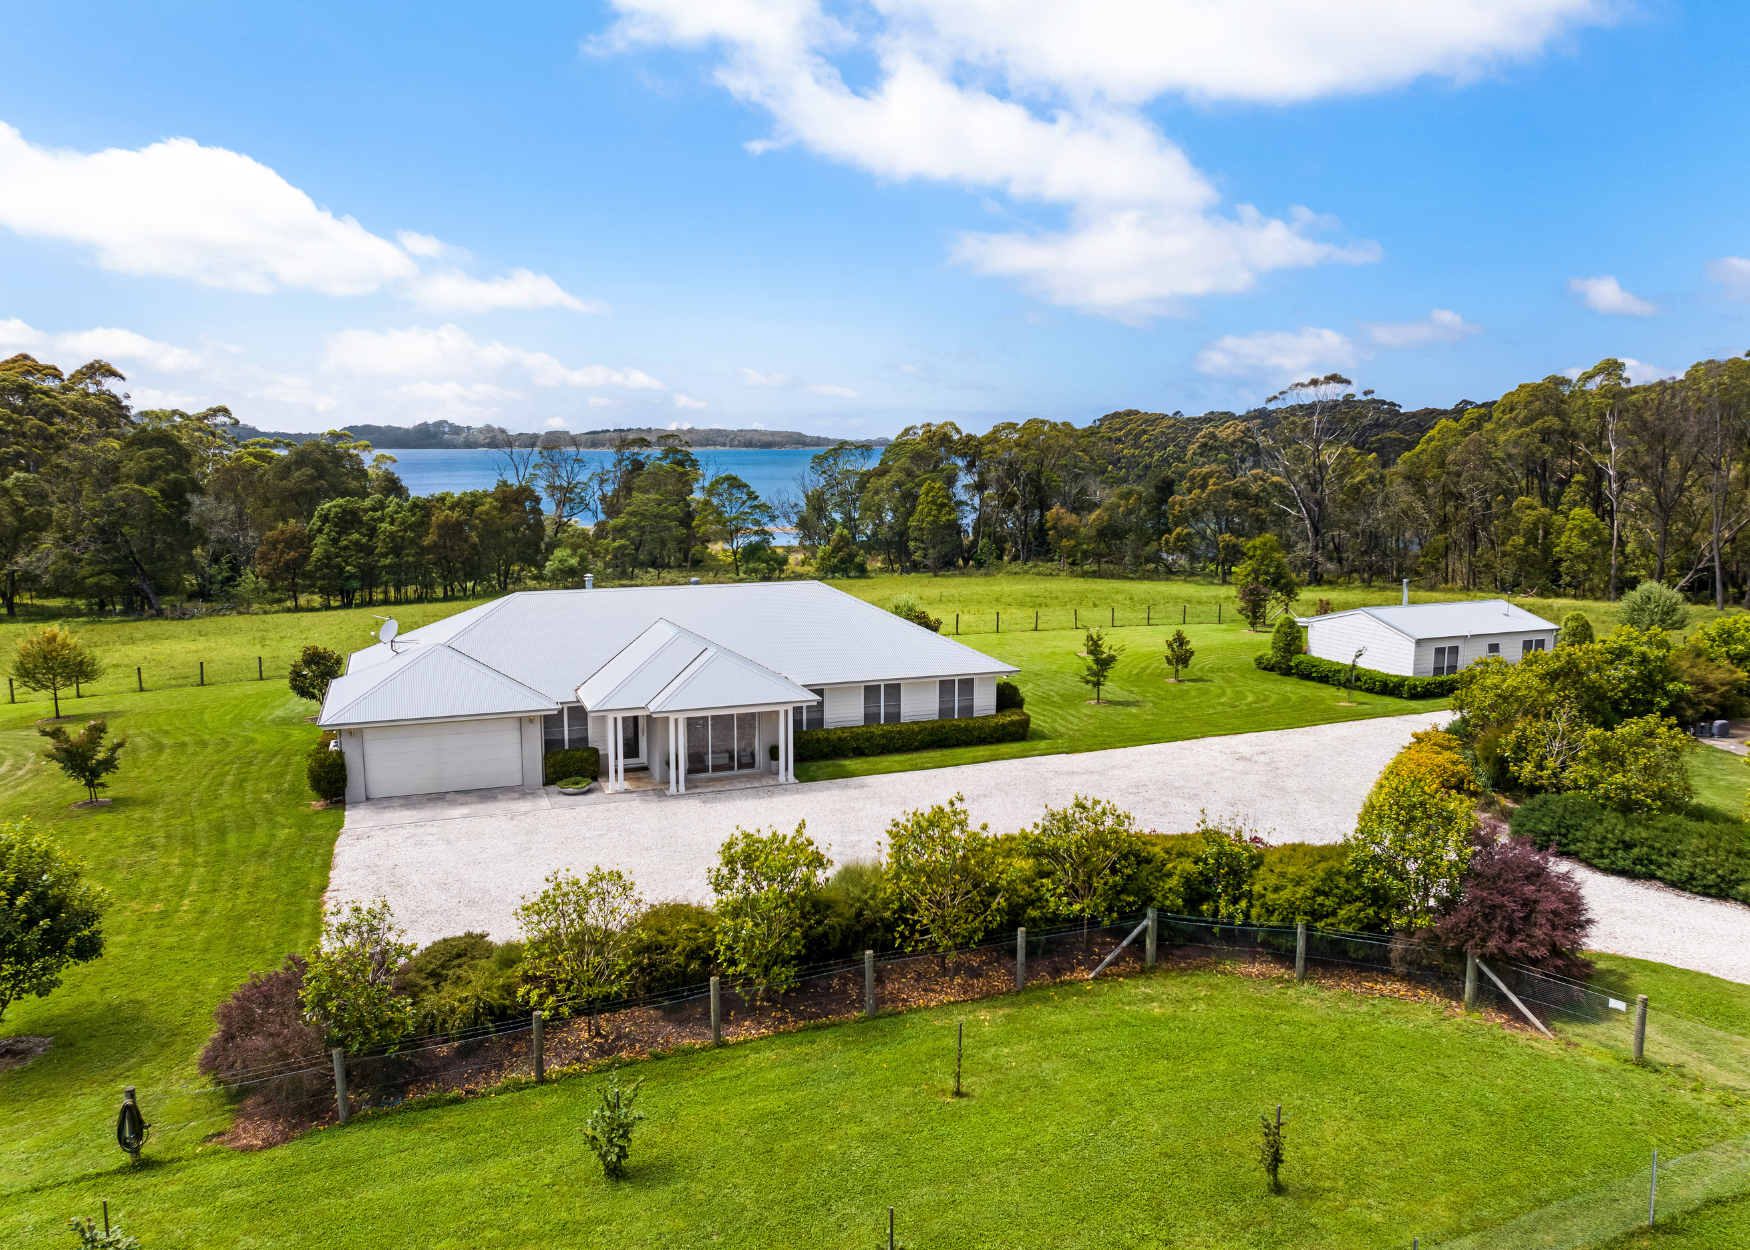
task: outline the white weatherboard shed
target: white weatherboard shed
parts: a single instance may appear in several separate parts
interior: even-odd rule
[[[1503,599],[1491,599],[1361,608],[1296,620],[1307,629],[1307,652],[1316,657],[1348,664],[1362,647],[1361,666],[1388,673],[1410,676],[1450,675],[1479,658],[1496,654],[1515,664],[1527,652],[1554,649],[1557,626]]]
[[[688,776],[759,771],[793,782],[793,734],[804,729],[987,715],[995,711],[997,681],[1017,669],[820,582],[819,581],[518,592],[356,652],[326,694],[318,724],[336,731],[347,761],[347,801],[507,786],[541,789],[546,751],[588,745],[601,750],[603,785],[623,790],[628,771],[645,770],[672,793],[684,792]]]

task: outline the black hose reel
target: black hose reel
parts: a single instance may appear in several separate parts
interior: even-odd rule
[[[130,1155],[133,1162],[138,1162],[146,1131],[150,1127],[143,1119],[136,1097],[135,1087],[129,1086],[124,1088],[124,1099],[117,1117],[116,1138],[118,1147]]]

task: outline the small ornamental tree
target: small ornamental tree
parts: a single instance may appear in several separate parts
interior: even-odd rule
[[[752,985],[757,1002],[770,990],[781,991],[794,983],[797,960],[803,950],[808,924],[831,861],[806,834],[806,823],[800,822],[793,833],[749,831],[739,828],[720,846],[720,863],[706,874],[716,900],[717,923],[715,945],[718,960],[728,973]]]
[[[1087,630],[1084,643],[1085,661],[1080,680],[1093,688],[1095,698],[1091,701],[1097,705],[1104,703],[1100,696],[1103,685],[1109,681],[1109,674],[1121,658],[1123,647],[1106,642],[1100,629]]]
[[[629,1089],[622,1089],[616,1072],[611,1074],[609,1082],[599,1088],[601,1104],[586,1121],[583,1134],[587,1143],[600,1162],[605,1176],[611,1179],[624,1178],[634,1125],[646,1117],[634,1107],[643,1080],[635,1081]]]
[[[410,998],[395,991],[396,974],[416,950],[393,921],[392,912],[386,898],[367,906],[354,902],[325,912],[320,948],[309,957],[300,992],[306,1018],[323,1028],[326,1045],[358,1054],[373,1046],[386,1045],[391,1049],[414,1028],[414,1005]]]
[[[1046,808],[1039,823],[1022,833],[1023,843],[1040,871],[1047,902],[1055,914],[1082,920],[1085,946],[1091,921],[1120,911],[1127,881],[1119,866],[1139,849],[1140,839],[1131,814],[1106,801],[1078,795],[1063,809]]]
[[[1595,640],[1595,632],[1590,620],[1583,612],[1573,611],[1564,616],[1557,636],[1557,646],[1569,646],[1590,643]]]
[[[1267,616],[1270,597],[1269,587],[1259,582],[1247,582],[1239,585],[1236,595],[1241,611],[1253,631],[1262,630]]]
[[[1295,657],[1302,654],[1304,633],[1296,620],[1286,612],[1278,621],[1272,633],[1270,649],[1271,664],[1274,671],[1287,674]]]
[[[977,942],[1000,914],[1004,896],[998,876],[994,844],[986,824],[972,829],[962,795],[956,794],[948,804],[910,811],[889,825],[882,887],[899,919],[900,938],[908,950],[933,950],[939,955]]]
[[[1481,836],[1462,880],[1462,896],[1446,905],[1435,926],[1442,944],[1478,957],[1499,958],[1580,980],[1590,975],[1593,966],[1577,953],[1584,948],[1593,920],[1579,884],[1554,866],[1553,857],[1520,840],[1497,841],[1491,836]]]
[[[320,703],[325,697],[329,684],[344,672],[345,662],[335,651],[319,646],[306,646],[289,670],[288,683],[293,693],[304,699]]]
[[[199,1070],[223,1085],[239,1078],[238,1074],[274,1070],[289,1074],[266,1082],[265,1088],[280,1102],[314,1095],[327,1079],[320,1069],[324,1040],[323,1029],[305,1016],[301,996],[307,962],[301,955],[289,954],[279,970],[253,973],[214,1010],[215,1030],[198,1058]]]
[[[1660,582],[1646,580],[1620,597],[1617,609],[1619,619],[1622,623],[1643,630],[1679,631],[1688,624],[1689,611],[1687,602],[1679,592]]]
[[[1173,670],[1172,682],[1176,683],[1180,681],[1180,672],[1190,667],[1195,656],[1188,637],[1183,630],[1176,630],[1173,636],[1168,639],[1165,647],[1164,660]]]
[[[634,922],[645,907],[631,879],[618,870],[595,867],[581,880],[572,872],[556,871],[545,878],[546,888],[532,900],[526,897],[514,916],[524,936],[522,1000],[550,1015],[569,1015],[572,1003],[581,1001],[589,1008],[592,1033],[595,1028],[595,1003],[624,993],[629,981]]]
[[[57,626],[47,626],[18,640],[11,668],[11,675],[19,685],[34,691],[51,693],[56,720],[60,717],[58,701],[60,693],[97,680],[104,671],[101,661],[71,632]]]
[[[1437,783],[1407,770],[1387,770],[1363,803],[1355,833],[1348,839],[1351,865],[1367,886],[1378,889],[1391,900],[1393,927],[1409,932],[1432,927],[1439,912],[1461,895],[1463,879],[1473,851],[1472,835],[1476,825],[1472,799],[1442,789]]]
[[[112,900],[108,891],[83,879],[85,863],[65,853],[27,819],[17,822],[0,822],[0,1019],[11,1002],[29,995],[45,997],[61,984],[62,974],[70,964],[91,962],[103,954],[105,942],[101,921]]]
[[[99,789],[108,787],[103,777],[119,769],[119,753],[126,745],[126,739],[117,739],[104,746],[103,741],[107,731],[106,721],[99,719],[89,722],[77,736],[69,736],[65,728],[59,725],[38,729],[39,734],[50,739],[53,745],[44,753],[44,757],[61,768],[66,775],[84,786],[88,793],[87,802],[96,803]]]

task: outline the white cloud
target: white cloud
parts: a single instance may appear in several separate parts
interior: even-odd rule
[[[1352,367],[1362,358],[1350,337],[1335,330],[1307,327],[1297,331],[1262,331],[1247,335],[1225,335],[1198,352],[1194,366],[1201,372],[1215,376],[1298,375],[1324,368]]]
[[[1468,337],[1485,332],[1482,326],[1465,322],[1459,314],[1450,310],[1433,309],[1427,319],[1410,322],[1384,322],[1362,323],[1364,329],[1373,343],[1383,348],[1402,348],[1461,342]]]
[[[590,396],[587,400],[587,405],[591,407],[601,407],[618,406],[620,401],[609,398],[597,396]]]
[[[416,274],[417,265],[400,247],[367,231],[350,217],[336,217],[267,167],[241,154],[176,137],[136,150],[109,149],[90,154],[39,147],[24,140],[17,129],[0,122],[0,224],[26,236],[57,239],[91,248],[104,268],[131,274],[181,278],[207,286],[257,292],[292,286],[337,295],[359,295]]]
[[[1273,102],[1376,89],[1432,73],[1463,78],[1504,57],[1528,55],[1579,22],[1601,20],[1596,0],[1447,0],[1441,4],[1405,5],[1399,0],[1353,0],[1325,6],[1302,0],[1095,0],[1067,7],[1049,0],[881,0],[842,23],[810,0],[766,4],[712,0],[616,0],[623,20],[598,46],[611,51],[642,43],[719,44],[728,50],[716,78],[731,94],[770,113],[775,135],[749,147],[757,152],[790,143],[894,181],[926,178],[1063,207],[1064,227],[962,235],[953,258],[979,272],[1010,277],[1049,301],[1127,320],[1184,310],[1184,299],[1245,290],[1272,269],[1377,260],[1376,244],[1333,244],[1315,236],[1334,224],[1302,208],[1278,219],[1242,203],[1225,212],[1217,189],[1149,119],[1140,107],[1164,93]],[[864,92],[847,85],[834,58],[878,72]]]
[[[849,398],[856,397],[858,393],[854,390],[840,386],[825,384],[809,385],[804,389],[810,393],[825,396]]]
[[[694,428],[691,422],[678,420],[669,423],[667,427],[670,430],[690,430]]]
[[[165,372],[189,372],[200,367],[203,359],[200,354],[123,329],[103,327],[57,334],[37,330],[18,318],[0,320],[0,351],[11,353],[23,351],[70,369],[99,358],[126,364],[135,362]]]
[[[434,330],[417,327],[386,331],[347,330],[329,336],[323,367],[331,371],[366,376],[462,377],[518,371],[536,386],[615,387],[664,390],[661,382],[636,369],[617,369],[599,365],[571,369],[550,355],[495,342],[478,342],[453,323]]]
[[[677,392],[673,397],[675,406],[684,409],[702,409],[708,406],[706,402],[692,398]]]
[[[1674,372],[1652,364],[1624,356],[1618,356],[1624,366],[1624,374],[1630,385],[1639,385],[1676,376]],[[1565,376],[1576,379],[1587,370],[1585,366],[1572,366],[1561,371]]]
[[[1570,279],[1569,289],[1580,295],[1588,307],[1602,314],[1619,315],[1650,316],[1658,312],[1658,307],[1624,290],[1614,276]]]
[[[763,374],[745,366],[738,369],[744,383],[749,386],[772,387],[782,386],[786,380],[786,376],[780,373]]]
[[[519,268],[508,275],[485,280],[475,279],[455,270],[446,270],[422,276],[410,283],[408,290],[410,298],[423,306],[442,311],[480,312],[502,309],[528,309],[560,307],[580,312],[604,312],[606,307],[598,303],[587,303],[564,291],[550,276]]]
[[[543,424],[546,429],[561,430],[568,429],[569,421],[563,417],[555,416],[547,419]]]
[[[211,406],[213,401],[205,395],[182,391],[166,391],[148,387],[132,387],[129,392],[135,411],[146,411],[158,409],[171,409],[193,412],[201,411]]]
[[[405,251],[415,256],[430,258],[435,258],[457,251],[436,237],[408,230],[397,231],[397,240]]]
[[[1750,259],[1734,256],[1729,256],[1707,262],[1703,269],[1709,279],[1724,286],[1729,296],[1740,299],[1750,299]]]

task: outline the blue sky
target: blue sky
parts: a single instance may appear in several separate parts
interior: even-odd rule
[[[0,343],[70,367],[101,354],[124,370],[137,405],[197,408],[220,402],[261,428],[303,429],[435,419],[577,429],[681,422],[888,435],[912,420],[954,419],[970,430],[1029,414],[1084,422],[1110,409],[1245,409],[1294,379],[1335,369],[1409,406],[1489,399],[1518,383],[1621,355],[1645,378],[1750,347],[1750,238],[1740,65],[1750,14],[1744,5],[1528,0],[1236,0],[1218,7],[1187,0],[898,0],[823,6],[811,0],[625,0],[618,6],[39,4],[9,14],[15,56],[0,84]]]

